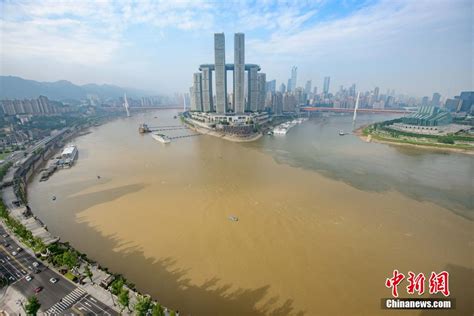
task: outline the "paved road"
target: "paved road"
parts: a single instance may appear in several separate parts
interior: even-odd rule
[[[60,314],[77,315],[118,315],[118,313],[96,299],[89,295],[82,289],[76,286],[59,274],[45,266],[34,257],[23,250],[18,251],[19,246],[5,231],[0,224],[0,273],[4,274],[11,282],[11,286],[27,297],[36,295],[41,303],[41,308],[47,314],[56,315]],[[49,282],[51,278],[58,279],[56,283]],[[39,287],[43,288],[38,294],[34,291]],[[25,280],[27,275],[32,277],[31,281]],[[39,265],[37,267],[33,266],[35,262]],[[18,252],[14,256],[13,252]]]
[[[87,295],[78,302],[70,309],[66,312],[82,315],[105,315],[103,316],[112,315],[117,315],[117,312],[111,309],[103,304],[93,297],[89,295]]]

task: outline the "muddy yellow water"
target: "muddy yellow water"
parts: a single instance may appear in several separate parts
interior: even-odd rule
[[[75,140],[80,152],[78,161],[72,169],[58,171],[49,181],[40,183],[36,177],[29,186],[29,197],[33,212],[45,222],[51,231],[114,272],[124,274],[141,292],[150,294],[164,305],[178,310],[184,315],[362,315],[398,314],[381,309],[381,298],[390,297],[390,290],[383,285],[394,269],[426,273],[445,270],[450,272],[452,297],[457,299],[457,309],[451,313],[472,313],[473,227],[469,214],[469,199],[456,203],[456,195],[443,204],[427,195],[417,198],[394,186],[381,190],[360,187],[343,178],[280,160],[273,153],[283,150],[263,140],[256,144],[236,144],[206,135],[179,139],[164,147],[148,135],[142,136],[135,131],[139,122],[146,121],[151,125],[180,125],[168,112],[158,112],[156,120],[150,113],[106,124]],[[378,150],[385,153],[387,145],[362,144],[365,156],[376,156]],[[355,148],[330,155],[351,155],[353,160],[362,159]],[[462,159],[469,173],[472,161],[445,155],[441,159]],[[190,134],[185,130],[173,130],[170,135]],[[424,312],[402,311],[401,315],[418,315]],[[407,297],[404,282],[398,290]],[[407,154],[392,149],[394,157]],[[238,216],[238,221],[230,221],[228,216]],[[374,179],[385,177],[374,173]]]

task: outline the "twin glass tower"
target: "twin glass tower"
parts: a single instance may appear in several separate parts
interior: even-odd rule
[[[225,37],[224,33],[214,33],[214,64],[204,64],[199,67],[200,72],[193,74],[193,85],[191,89],[191,107],[192,111],[213,112],[223,115],[228,113],[241,114],[245,112],[255,112],[264,110],[264,106],[266,91],[266,75],[258,72],[260,69],[259,65],[251,64],[245,64],[245,34],[241,33],[235,33],[234,38],[234,64],[225,64]],[[233,70],[233,86],[232,103],[227,96],[227,70]],[[215,73],[215,101],[214,99],[212,77],[213,70]],[[245,90],[245,72],[248,71],[247,88]]]

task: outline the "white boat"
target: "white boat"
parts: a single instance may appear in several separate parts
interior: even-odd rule
[[[72,166],[73,165],[78,153],[77,147],[74,145],[68,145],[63,151],[61,154],[62,167],[64,168],[68,168]]]
[[[232,215],[228,217],[229,220],[234,221],[238,221],[239,220],[237,216]]]
[[[151,136],[156,140],[162,143],[167,144],[171,142],[169,138],[162,134],[154,133],[152,133]]]
[[[343,130],[340,130],[339,133],[340,136],[344,136],[345,134]]]
[[[274,134],[284,135],[287,134],[288,130],[288,128],[283,126],[277,126],[279,127],[275,127],[273,131]]]

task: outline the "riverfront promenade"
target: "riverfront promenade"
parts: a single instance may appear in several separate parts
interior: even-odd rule
[[[19,312],[23,312],[21,306],[31,295],[36,295],[42,305],[40,311],[54,315],[62,313],[81,315],[81,312],[105,315],[118,315],[119,313],[112,307],[108,306],[90,294],[98,294],[88,288],[81,287],[70,281],[47,264],[36,259],[32,251],[27,248],[22,248],[21,244],[18,239],[14,237],[13,233],[7,230],[2,223],[0,231],[2,245],[0,247],[0,274],[4,276],[10,283],[3,297],[0,298],[0,306],[8,313],[15,314]],[[16,256],[11,253],[19,248],[22,249]],[[42,287],[40,292],[35,294],[35,289]],[[25,280],[27,275],[32,277],[31,281]],[[52,278],[57,279],[56,283],[49,282]]]
[[[0,313],[4,312],[8,315],[15,315],[24,314],[24,303],[32,296],[36,296],[41,304],[39,312],[45,315],[132,315],[140,294],[124,285],[123,289],[128,292],[129,301],[128,308],[120,305],[118,297],[102,286],[103,280],[116,278],[100,268],[97,263],[92,263],[86,258],[79,258],[72,268],[64,275],[65,271],[59,272],[51,262],[61,268],[65,268],[56,262],[57,255],[51,260],[50,248],[40,256],[32,250],[30,246],[39,251],[37,247],[39,243],[36,239],[41,240],[42,246],[52,246],[54,249],[64,247],[66,243],[59,243],[59,237],[52,236],[42,222],[27,205],[26,199],[21,192],[26,192],[26,184],[42,166],[59,148],[56,144],[61,144],[66,140],[56,136],[52,141],[40,141],[42,151],[28,149],[21,155],[15,155],[11,162],[13,166],[8,170],[7,175],[12,179],[2,182],[1,198],[3,203],[0,224],[0,276],[9,282],[0,292]],[[73,283],[67,276],[75,275],[78,280]],[[70,251],[77,252],[68,245],[63,255]],[[78,133],[67,134],[67,141]],[[163,315],[168,316],[171,312],[164,308]],[[90,271],[90,277],[86,271],[87,267]],[[28,238],[26,232],[31,233]]]
[[[118,312],[109,299],[101,301],[95,297],[105,297],[108,292],[104,288],[82,287],[66,278],[51,265],[36,258],[35,253],[18,239],[15,233],[1,220],[0,231],[0,276],[7,280],[9,284],[0,296],[0,309],[9,314],[23,313],[23,305],[29,297],[36,295],[41,305],[40,310],[47,315],[55,315],[64,313],[73,314],[118,315]],[[21,155],[12,156],[12,162],[14,166],[10,168],[2,184],[1,198],[4,206],[9,216],[31,232],[34,238],[39,238],[47,246],[56,242],[60,239],[51,235],[41,221],[33,216],[30,209],[23,204],[21,199],[16,193],[15,187],[23,174],[31,176],[35,169],[39,167],[44,156],[37,153],[37,149],[41,147],[47,152],[53,153],[56,144],[67,131],[64,130],[52,137],[48,137],[27,150]],[[32,277],[28,281],[26,276]],[[58,282],[51,282],[54,278]]]

